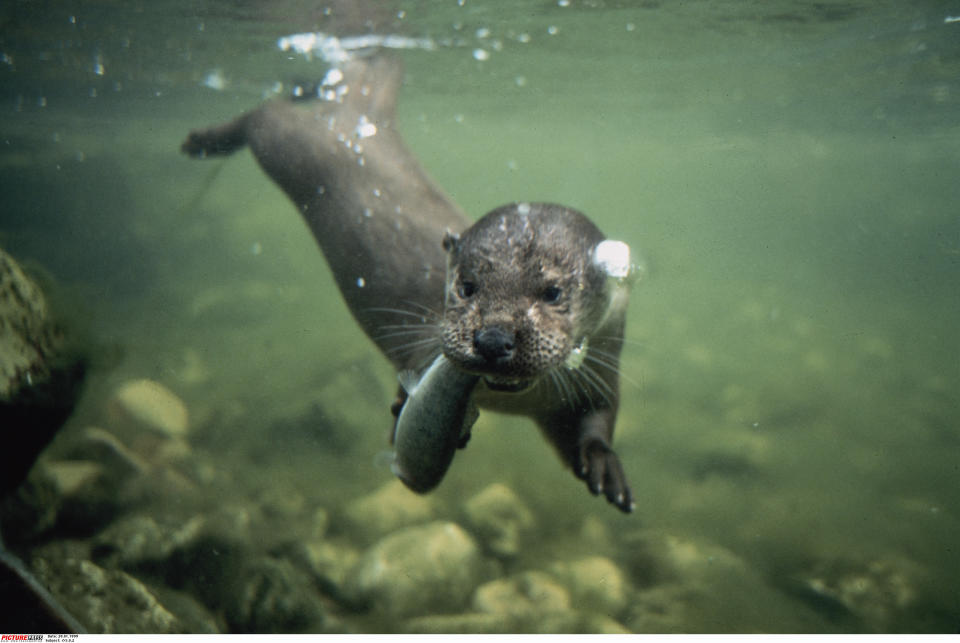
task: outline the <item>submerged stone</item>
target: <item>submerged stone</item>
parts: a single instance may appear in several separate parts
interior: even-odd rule
[[[463,614],[437,615],[423,616],[407,620],[402,627],[402,632],[409,634],[507,634],[517,632],[513,617],[498,613],[465,613]]]
[[[517,616],[530,616],[539,612],[562,611],[571,609],[570,593],[552,577],[542,572],[530,571],[511,578],[493,580],[477,588],[472,603],[474,609],[481,612],[502,613]]]
[[[488,552],[500,557],[514,557],[520,553],[524,537],[534,526],[533,514],[517,495],[508,487],[498,482],[490,485],[467,501],[464,508],[467,524],[476,535]]]
[[[91,633],[184,633],[186,628],[156,597],[145,585],[132,576],[120,570],[110,570],[99,567],[91,561],[69,557],[57,560],[34,558],[33,567],[38,576]]]
[[[376,611],[391,616],[407,616],[454,611],[462,607],[486,574],[486,564],[474,539],[458,525],[451,522],[435,522],[423,526],[407,528],[382,539],[365,552],[351,573],[346,586],[347,593],[356,603],[368,605]]]
[[[228,593],[221,599],[231,633],[279,633],[323,631],[326,619],[323,607],[307,575],[294,568],[289,562],[270,558],[263,558],[246,567]]]
[[[565,582],[573,597],[573,604],[579,609],[587,609],[615,617],[621,613],[628,604],[630,588],[626,576],[614,562],[608,558],[600,556],[593,556],[569,562],[557,562],[550,569],[560,580]]]
[[[184,438],[188,430],[188,413],[185,404],[171,391],[160,383],[146,379],[126,381],[117,389],[109,403],[109,410],[113,421],[129,430],[141,430],[158,434],[170,438]]]
[[[858,619],[868,631],[880,633],[904,631],[899,623],[910,622],[919,601],[924,572],[917,564],[899,557],[888,558],[835,560],[821,561],[808,571],[795,574],[782,581],[783,587],[791,594],[798,597],[819,612],[834,620],[849,618]]]
[[[398,480],[391,480],[372,493],[356,500],[346,510],[346,518],[353,530],[366,542],[372,542],[384,535],[401,528],[425,523],[433,519],[435,512],[432,499],[411,492]]]

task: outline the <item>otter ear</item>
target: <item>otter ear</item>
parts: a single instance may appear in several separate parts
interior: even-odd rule
[[[459,248],[460,239],[459,235],[449,230],[447,230],[444,236],[442,244],[445,251],[451,253]]]

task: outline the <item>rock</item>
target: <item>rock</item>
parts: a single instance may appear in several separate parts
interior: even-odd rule
[[[433,503],[429,498],[412,493],[398,480],[391,480],[376,491],[353,502],[346,510],[346,518],[351,528],[365,542],[372,542],[381,537],[398,529],[428,522],[433,519],[435,512]]]
[[[303,543],[294,543],[283,553],[296,566],[311,574],[315,584],[322,592],[341,602],[349,602],[343,590],[348,574],[359,558],[359,552],[351,547],[326,540],[316,540]]]
[[[406,633],[437,634],[627,634],[632,633],[624,625],[601,615],[581,612],[574,610],[529,613],[525,615],[499,613],[468,613],[449,615],[432,615],[410,619],[404,623],[401,629]]]
[[[573,610],[566,612],[553,612],[545,615],[537,625],[536,633],[549,634],[630,634],[631,630],[615,620],[600,614],[586,613]]]
[[[472,603],[474,609],[480,612],[502,613],[514,616],[530,616],[539,612],[561,611],[571,609],[570,593],[552,577],[542,572],[530,571],[511,578],[493,580],[478,587],[474,595]]]
[[[92,541],[91,557],[98,564],[109,567],[117,567],[132,573],[146,573],[163,580],[173,588],[187,590],[195,595],[208,606],[216,608],[225,585],[230,585],[251,554],[248,517],[241,508],[225,508],[215,513],[198,516],[177,523],[160,523],[151,515],[133,515],[119,519],[101,532]]]
[[[225,615],[230,632],[274,633],[280,632],[326,631],[327,619],[310,574],[295,568],[291,561],[255,555],[250,540],[250,516],[243,507],[231,507],[209,515],[196,516],[182,524],[158,524],[152,516],[131,516],[114,523],[95,538],[91,555],[101,565],[118,567],[165,581],[169,586],[190,592],[209,608]]]
[[[150,590],[135,578],[120,570],[106,570],[87,560],[69,558],[57,559],[53,565],[49,559],[35,556],[32,565],[38,577],[63,604],[92,633],[182,633],[186,631],[181,622],[161,604]]]
[[[597,552],[610,552],[615,550],[615,546],[608,525],[595,516],[591,515],[584,518],[579,531],[578,541],[590,551]]]
[[[699,583],[718,575],[741,575],[747,571],[747,564],[732,552],[722,547],[707,543],[698,542],[652,529],[645,529],[630,534],[624,538],[621,548],[624,553],[624,563],[634,583],[641,587],[645,587],[668,582]]]
[[[923,587],[923,571],[916,563],[897,557],[870,560],[860,559],[820,561],[812,570],[795,574],[782,581],[783,588],[832,620],[854,617],[859,620],[868,631],[879,633],[902,631],[897,624],[901,622],[909,622],[919,597],[919,587]]]
[[[212,514],[198,515],[186,521],[169,536],[169,543],[164,547],[170,551],[158,566],[166,583],[172,587],[190,592],[211,609],[221,609],[224,596],[234,592],[240,573],[252,554],[249,511],[243,505],[224,508]]]
[[[10,543],[25,543],[43,536],[50,536],[55,530],[66,536],[82,536],[92,534],[117,517],[126,507],[126,501],[117,495],[115,482],[102,465],[96,462],[63,460],[41,460],[33,470],[25,483],[4,502],[0,513],[4,535]]]
[[[12,400],[22,388],[30,386],[33,380],[47,377],[50,373],[44,361],[48,355],[54,353],[61,340],[55,327],[50,323],[48,307],[42,291],[24,272],[16,261],[4,251],[0,249],[0,401],[6,402]]]
[[[136,453],[127,447],[112,433],[97,427],[87,427],[65,454],[71,459],[98,463],[105,474],[107,486],[111,486],[118,498],[122,498],[129,504],[137,504],[145,498],[154,499],[165,496],[176,498],[180,502],[195,490],[195,483],[179,471],[180,467],[171,467],[172,460],[181,459],[180,464],[187,464],[183,458],[190,452],[185,441],[164,441],[165,448]],[[144,442],[138,441],[139,446],[144,447]]]
[[[702,631],[696,624],[703,619],[695,615],[696,605],[699,601],[711,601],[710,597],[702,595],[702,590],[671,583],[640,592],[632,600],[627,621],[632,631],[640,633],[679,634],[691,632]]]
[[[520,553],[524,537],[534,526],[533,514],[511,489],[500,483],[494,483],[467,501],[464,507],[467,525],[476,535],[486,550],[496,556],[504,558],[515,557]]]
[[[231,631],[235,633],[267,633],[316,632],[323,631],[326,619],[323,607],[307,576],[293,567],[288,561],[263,558],[254,563],[247,565],[234,584],[224,589],[229,591],[220,599]]]
[[[97,427],[87,427],[66,453],[71,460],[89,461],[98,463],[112,476],[121,481],[133,476],[143,475],[149,468],[149,463],[133,453],[117,438],[112,433]]]
[[[606,557],[594,556],[570,562],[559,562],[551,566],[551,571],[570,588],[573,599],[573,604],[579,609],[595,611],[613,617],[619,615],[627,605],[630,589],[625,575],[613,561]]]
[[[761,631],[792,632],[817,630],[809,611],[797,610],[795,602],[769,585],[760,573],[731,551],[720,546],[650,529],[644,529],[627,536],[621,545],[622,567],[639,590],[631,593],[623,620],[631,631],[658,633],[703,633]]]
[[[120,568],[129,572],[151,568],[165,560],[170,554],[173,544],[173,529],[162,529],[150,515],[133,515],[118,520],[99,533],[93,540],[91,555],[94,562],[107,568]]]
[[[423,526],[407,528],[382,539],[363,554],[347,581],[346,591],[354,602],[369,605],[379,612],[393,617],[418,615],[454,611],[462,607],[486,574],[487,570],[479,548],[470,535],[457,524],[450,522],[435,522]]]
[[[624,537],[620,546],[621,556],[620,565],[638,591],[632,592],[622,619],[632,631],[658,633],[706,633],[756,631],[803,632],[817,629],[811,622],[810,613],[796,608],[796,602],[770,586],[759,572],[730,550],[715,544],[696,540],[654,529],[642,529]]]
[[[506,614],[492,613],[465,613],[448,615],[432,615],[413,618],[405,621],[401,629],[403,633],[412,634],[507,634],[517,632],[517,626],[512,617]]]
[[[171,438],[181,438],[186,436],[188,429],[188,413],[185,405],[176,395],[160,383],[146,379],[128,381],[119,386],[109,403],[113,419],[140,429]]]
[[[37,484],[48,487],[53,496],[47,498],[48,506],[55,508],[54,528],[61,533],[71,535],[84,535],[94,533],[113,520],[126,509],[126,500],[116,493],[116,481],[99,463],[83,461],[42,461],[36,473],[37,478],[43,480]]]
[[[176,395],[160,383],[145,379],[127,381],[120,385],[107,405],[111,428],[115,429],[133,451],[156,462],[181,458],[190,451],[186,441],[189,423],[187,407]]]
[[[78,397],[86,370],[86,359],[68,346],[63,332],[50,313],[42,291],[24,272],[12,257],[0,249],[0,432],[4,445],[4,465],[0,471],[0,497],[11,493],[23,482],[38,456],[70,414]]]

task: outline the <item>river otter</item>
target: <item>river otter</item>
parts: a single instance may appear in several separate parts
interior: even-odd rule
[[[613,296],[594,254],[604,235],[583,215],[562,205],[516,204],[493,211],[474,225],[425,173],[392,125],[402,72],[398,60],[380,54],[352,60],[328,75],[318,97],[303,104],[278,99],[221,126],[191,132],[181,149],[194,157],[228,154],[248,144],[261,167],[290,197],[308,223],[357,322],[398,370],[423,370],[442,350],[456,366],[482,377],[474,396],[479,407],[531,416],[579,478],[623,511],[633,510],[632,494],[611,443],[618,402],[618,361],[624,324],[625,288]],[[391,411],[398,416],[407,395],[401,387]]]

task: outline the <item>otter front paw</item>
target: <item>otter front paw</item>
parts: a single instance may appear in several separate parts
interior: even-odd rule
[[[595,438],[586,440],[580,445],[579,460],[575,472],[578,477],[586,482],[589,489],[594,495],[604,494],[608,501],[625,513],[633,512],[634,504],[631,491],[619,459],[613,451],[604,441]]]

